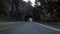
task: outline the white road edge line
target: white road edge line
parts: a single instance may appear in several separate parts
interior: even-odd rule
[[[42,27],[47,27],[48,28],[56,31],[60,31],[60,29],[59,29],[49,26],[42,24],[36,23],[39,25],[44,26]]]

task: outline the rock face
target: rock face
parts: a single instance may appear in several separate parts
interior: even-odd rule
[[[16,1],[15,0],[0,0],[0,3],[1,5],[0,5],[0,10],[1,12],[0,12],[0,15],[1,17],[11,20],[11,21],[24,21],[25,20],[24,17],[28,15],[32,17],[33,16],[33,12],[32,12],[33,11],[33,7],[31,5],[21,0],[16,0]],[[2,15],[3,15],[3,16]],[[4,16],[4,17],[3,16]]]

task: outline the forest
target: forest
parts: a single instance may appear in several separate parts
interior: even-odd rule
[[[35,0],[34,4],[35,3],[36,4],[32,6],[32,2],[29,0],[27,1],[29,2],[26,2],[22,0],[0,0],[0,21],[4,21],[2,20],[7,21],[24,21],[25,19],[23,18],[27,15],[33,18],[33,21],[41,22],[39,21],[46,22],[55,22],[53,23],[57,22],[56,23],[60,21],[60,1],[58,0]]]
[[[57,22],[56,23],[60,21],[60,9],[59,11],[60,7],[60,1],[58,0],[39,0],[37,1],[41,3],[41,5],[36,7],[35,8],[36,12],[35,10],[36,14],[38,14],[40,18],[40,21],[49,22],[55,22],[53,23]],[[38,19],[39,19],[39,18],[38,17]]]

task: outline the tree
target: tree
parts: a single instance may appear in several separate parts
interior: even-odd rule
[[[31,5],[32,4],[30,0],[28,0],[28,2],[27,3]]]
[[[41,19],[43,20],[45,18],[46,21],[46,17],[48,22],[48,20],[52,20],[55,21],[58,17],[59,14],[60,16],[59,12],[60,14],[60,9],[59,11],[60,7],[59,9],[60,5],[59,3],[60,1],[51,0],[47,1],[49,0],[38,0],[39,3],[40,1],[41,5],[34,8],[38,8],[36,9],[38,12],[39,14],[40,12],[40,16],[45,17],[43,18]],[[37,1],[35,2],[37,3]],[[38,11],[38,10],[39,10],[40,11]],[[49,15],[50,15],[50,16],[49,17]],[[60,17],[59,16],[59,18],[60,18]]]

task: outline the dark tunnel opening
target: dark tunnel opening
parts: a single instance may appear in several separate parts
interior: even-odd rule
[[[28,21],[33,21],[33,16],[29,15],[27,15],[24,17],[26,23]]]

